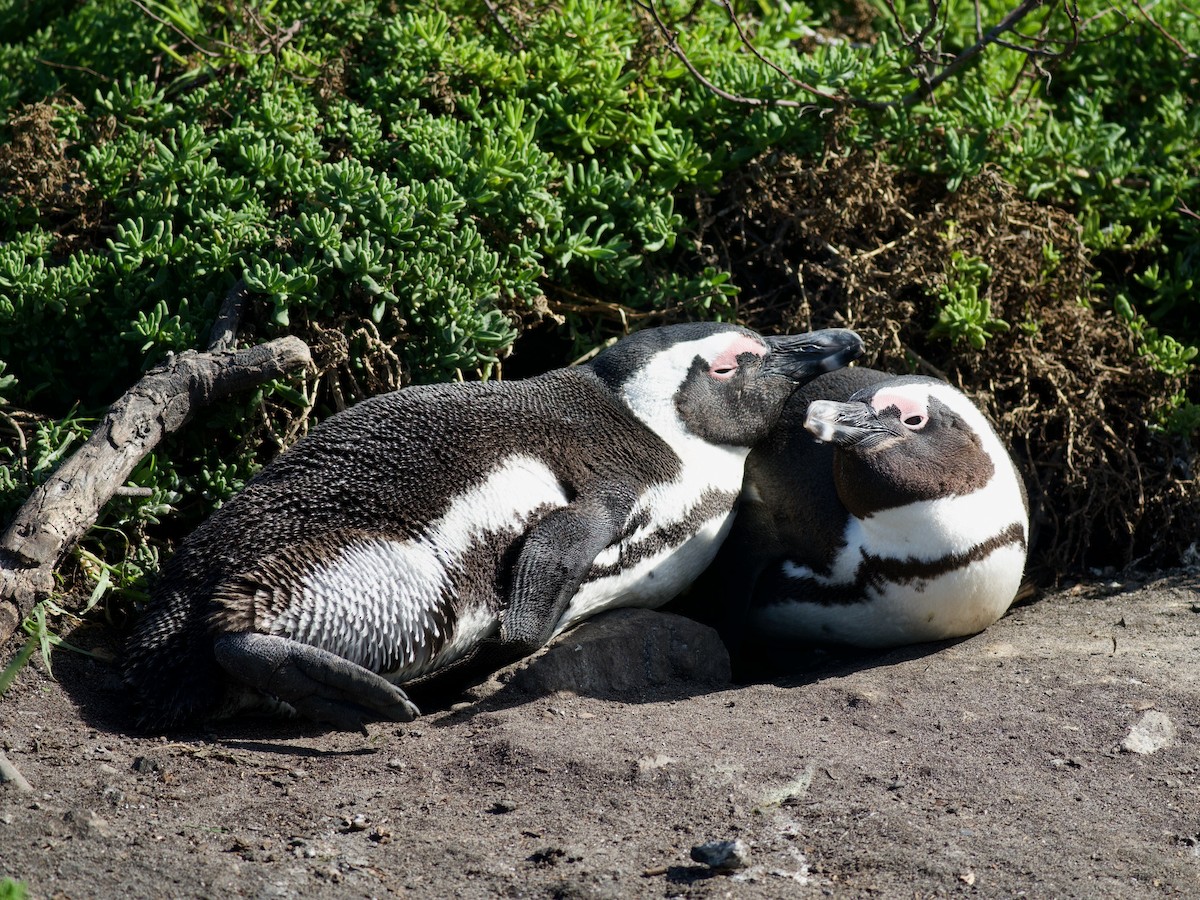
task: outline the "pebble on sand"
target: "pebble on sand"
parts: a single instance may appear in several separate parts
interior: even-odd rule
[[[1176,736],[1176,727],[1170,718],[1164,713],[1151,709],[1131,728],[1128,735],[1121,741],[1121,751],[1145,755],[1173,746]]]
[[[715,840],[691,847],[691,860],[708,866],[717,872],[729,872],[747,867],[749,863],[749,850],[742,840],[737,839],[730,841]]]

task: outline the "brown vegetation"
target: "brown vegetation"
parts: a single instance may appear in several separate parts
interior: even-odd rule
[[[813,161],[770,156],[749,167],[707,205],[698,237],[712,264],[729,268],[742,289],[740,315],[750,326],[769,331],[840,325],[857,329],[869,343],[868,366],[938,375],[963,388],[986,408],[1013,449],[1027,480],[1035,523],[1032,569],[1043,581],[1090,566],[1150,565],[1178,559],[1200,530],[1200,494],[1193,455],[1154,426],[1154,412],[1181,384],[1142,362],[1126,325],[1086,302],[1092,271],[1071,215],[1053,207],[1024,200],[995,174],[986,173],[948,194],[939,179],[899,171],[864,154]],[[938,315],[937,289],[946,283],[947,263],[954,251],[982,261],[992,270],[980,292],[1009,328],[990,337],[983,351],[930,334]]]

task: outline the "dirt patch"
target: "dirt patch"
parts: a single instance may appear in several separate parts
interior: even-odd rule
[[[127,699],[109,665],[60,653],[57,685],[36,667],[26,668],[0,709],[3,749],[35,789],[29,796],[0,785],[0,874],[24,879],[37,897],[61,896],[769,897],[979,895],[1131,898],[1198,895],[1200,877],[1200,575],[1192,571],[1146,584],[1077,588],[1015,610],[984,634],[961,642],[874,655],[807,657],[803,674],[775,684],[681,689],[659,687],[620,696],[528,695],[493,680],[467,706],[433,713],[409,725],[372,725],[368,736],[313,731],[289,723],[249,720],[214,733],[168,738],[135,736],[125,726]],[[741,840],[749,850],[749,867],[723,876],[690,859],[691,847],[712,840]],[[1167,745],[1144,754],[1120,749],[1149,712],[1167,718],[1174,733]]]
[[[62,111],[57,105],[37,102],[23,107],[5,123],[12,139],[0,144],[0,196],[7,196],[17,216],[40,221],[56,235],[55,252],[65,255],[95,237],[86,237],[101,216],[90,193],[91,187],[78,160],[71,156],[72,144],[60,137],[56,122]]]
[[[866,154],[830,155],[822,161],[770,157],[744,169],[706,211],[698,237],[712,264],[729,269],[742,289],[740,315],[750,326],[770,331],[841,325],[857,329],[868,340],[867,364],[893,371],[918,371],[947,379],[981,402],[1013,449],[1030,488],[1034,514],[1033,570],[1043,581],[1090,566],[1125,566],[1136,561],[1178,561],[1200,529],[1200,488],[1195,451],[1154,427],[1154,413],[1183,383],[1151,369],[1139,355],[1127,327],[1110,313],[1084,305],[1093,273],[1073,219],[1065,211],[1024,200],[999,178],[988,172],[949,194],[942,179],[901,171]],[[992,317],[1006,323],[983,335],[983,350],[939,332],[940,293],[952,288],[958,267],[974,267],[979,297],[990,304]]]

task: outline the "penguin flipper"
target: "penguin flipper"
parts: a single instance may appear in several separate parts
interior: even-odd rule
[[[421,713],[402,690],[375,673],[328,651],[282,637],[251,632],[222,634],[214,643],[215,656],[221,667],[238,680],[291,706],[301,715],[346,730],[364,731],[364,719],[410,721]]]
[[[460,690],[483,681],[494,672],[539,650],[548,642],[599,553],[618,538],[635,501],[635,495],[618,487],[577,500],[548,514],[528,531],[517,557],[498,635],[482,641],[463,657],[405,684],[447,692]]]
[[[529,531],[514,566],[511,593],[501,621],[498,643],[514,652],[512,661],[535,652],[549,640],[601,551],[620,538],[636,499],[632,491],[623,490],[621,485],[614,485],[604,492],[577,499],[569,505],[552,511]]]

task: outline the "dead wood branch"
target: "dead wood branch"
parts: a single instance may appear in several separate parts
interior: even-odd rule
[[[49,595],[54,585],[53,572],[63,557],[94,523],[103,507],[123,485],[134,469],[164,436],[182,427],[198,409],[233,393],[254,387],[310,363],[309,347],[297,337],[286,337],[242,350],[190,351],[177,355],[147,374],[113,405],[84,445],[68,459],[29,497],[0,539],[0,645],[6,642],[36,602]]]

